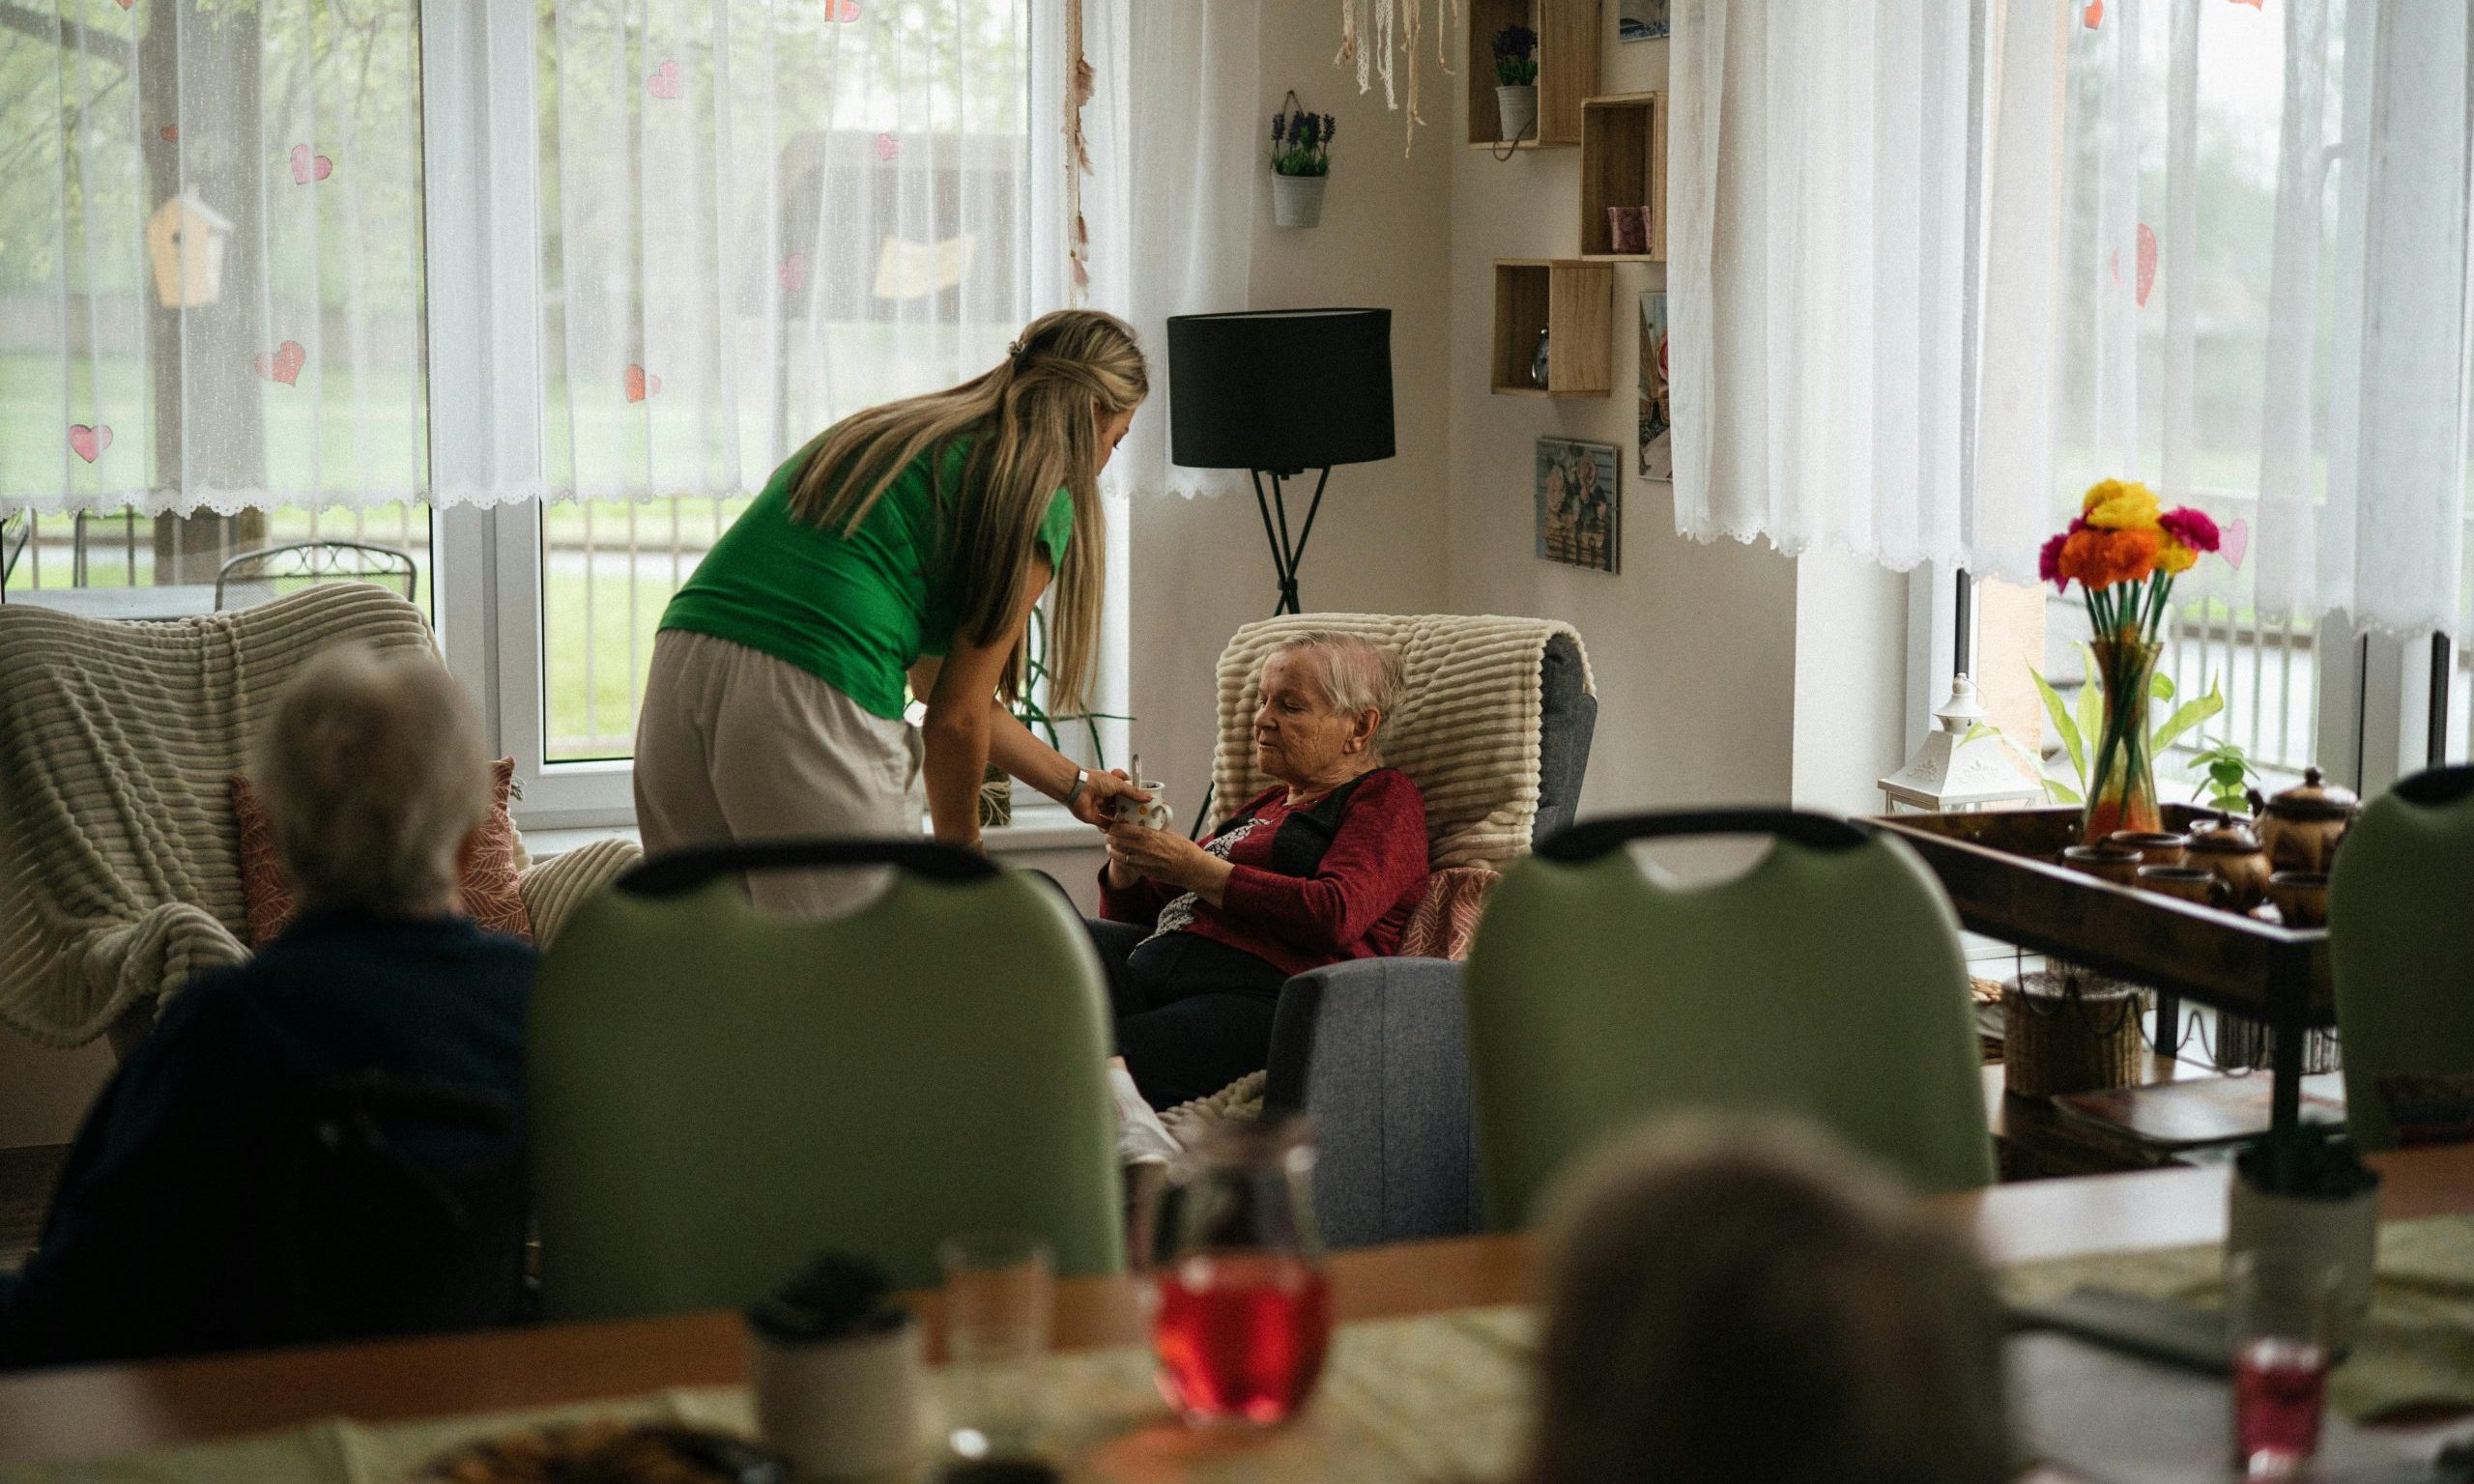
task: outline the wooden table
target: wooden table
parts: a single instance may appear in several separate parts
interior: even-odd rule
[[[555,1325],[400,1341],[37,1373],[0,1380],[0,1463],[81,1458],[289,1427],[338,1414],[368,1423],[641,1395],[666,1387],[744,1384],[746,1374],[740,1320],[726,1312],[587,1325]],[[1998,1265],[2222,1241],[2228,1171],[2218,1166],[2025,1183],[1938,1199],[1935,1206],[1971,1226],[1986,1256]],[[1531,1299],[1533,1242],[1517,1235],[1394,1245],[1336,1255],[1330,1265],[1337,1318],[1343,1323]],[[2474,1145],[2373,1156],[2383,1172],[2382,1216],[2397,1220],[2474,1211]],[[1054,1336],[1062,1349],[1141,1343],[1146,1337],[1135,1281],[1097,1277],[1059,1284]]]

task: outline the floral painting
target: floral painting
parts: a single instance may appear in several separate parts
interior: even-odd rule
[[[1619,571],[1620,538],[1620,497],[1618,455],[1615,445],[1541,438],[1536,444],[1536,554],[1539,558],[1608,573]]]
[[[1619,14],[1619,40],[1626,43],[1667,37],[1670,33],[1670,0],[1621,0]]]
[[[1643,293],[1639,304],[1639,356],[1638,469],[1642,478],[1670,481],[1673,476],[1672,424],[1669,372],[1666,297],[1663,293]]]

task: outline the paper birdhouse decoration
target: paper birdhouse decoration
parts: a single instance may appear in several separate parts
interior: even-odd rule
[[[214,302],[218,296],[226,243],[234,224],[204,204],[192,191],[169,199],[149,217],[146,227],[147,244],[159,300],[166,308],[197,307]]]

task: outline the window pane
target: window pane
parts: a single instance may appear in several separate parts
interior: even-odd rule
[[[992,365],[1030,312],[1028,0],[778,7],[747,0],[675,12],[581,0],[539,0],[539,59],[546,507],[541,541],[545,759],[554,762],[627,756],[651,637],[666,600],[782,460],[837,418],[865,406],[956,383]]]
[[[234,515],[149,516],[127,510],[88,515],[19,515],[0,529],[0,568],[6,568],[6,599],[100,616],[140,619],[177,617],[215,610],[216,581],[230,568],[220,606],[240,610],[318,583],[358,579],[401,591],[408,581],[413,600],[435,617],[430,512],[425,504],[397,503],[359,510],[285,508]],[[408,580],[397,574],[406,560],[414,569]],[[253,556],[245,568],[229,565]]]

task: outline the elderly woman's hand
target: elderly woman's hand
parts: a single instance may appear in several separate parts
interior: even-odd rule
[[[1108,828],[1108,852],[1112,866],[1178,889],[1194,891],[1213,905],[1221,905],[1223,889],[1234,868],[1225,860],[1207,851],[1173,830],[1152,829],[1133,821],[1121,821]]]
[[[1118,799],[1130,799],[1143,803],[1151,802],[1152,795],[1133,783],[1122,768],[1105,772],[1091,771],[1084,774],[1084,785],[1067,808],[1078,820],[1106,830],[1113,825]]]

